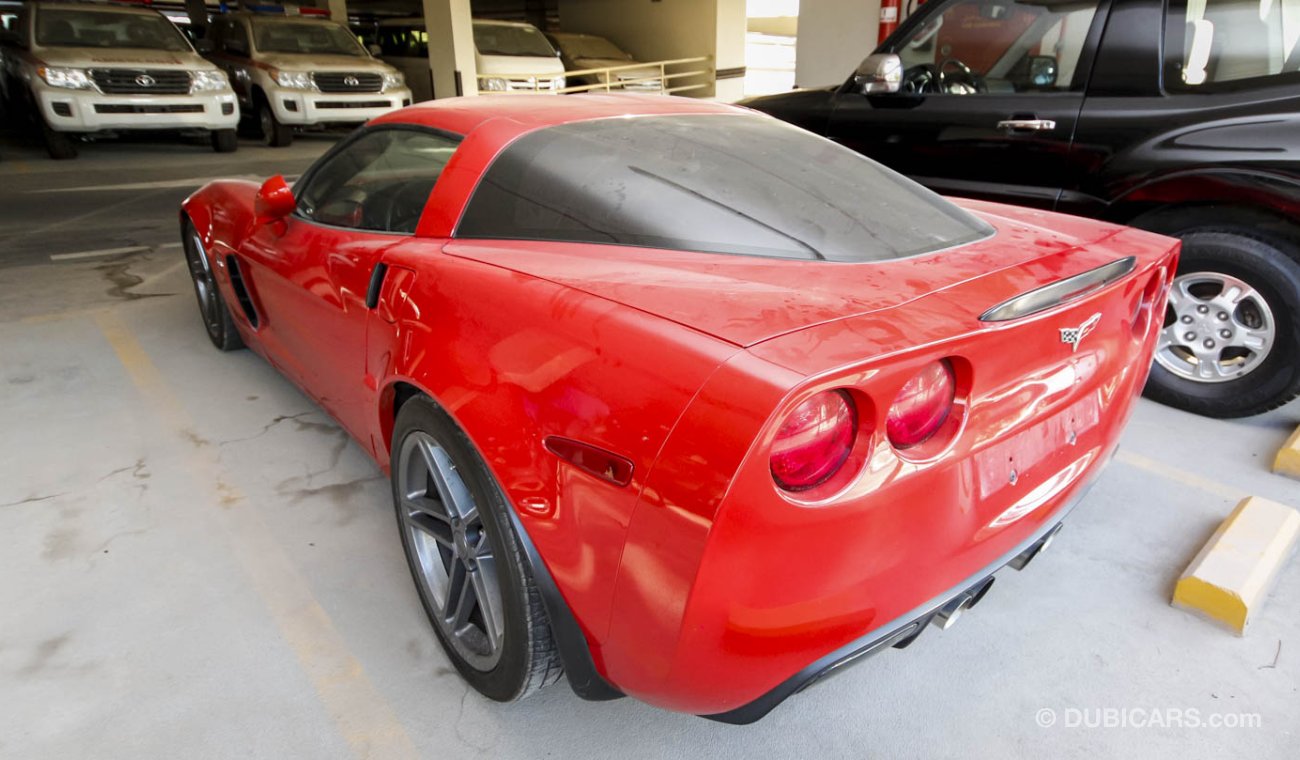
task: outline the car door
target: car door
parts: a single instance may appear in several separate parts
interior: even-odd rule
[[[364,402],[366,323],[386,270],[380,263],[385,251],[410,239],[441,171],[459,143],[458,138],[438,132],[404,126],[385,126],[362,131],[317,162],[295,189],[298,210],[284,221],[264,225],[246,241],[243,251],[248,277],[265,312],[263,329],[270,331],[281,364],[293,367],[302,387],[355,435],[364,441],[371,410]]]
[[[247,69],[251,49],[247,28],[236,19],[219,17],[214,22],[212,28],[214,52],[210,55],[213,62],[226,72],[232,87],[243,109],[253,106],[250,74]]]
[[[1074,149],[1080,165],[1088,167],[1077,187],[1063,197],[1062,210],[1098,216],[1118,202],[1152,205],[1194,202],[1214,194],[1237,198],[1244,206],[1261,202],[1254,185],[1269,186],[1279,174],[1297,175],[1294,152],[1300,130],[1300,0],[1167,0],[1116,0],[1106,32],[1106,41],[1097,58],[1091,87],[1077,129]],[[1292,216],[1293,207],[1280,210]]]
[[[878,51],[898,54],[904,67],[902,92],[865,95],[846,86],[835,97],[827,129],[828,136],[883,163],[942,193],[1053,208],[1061,191],[1082,169],[1071,159],[1070,148],[1108,0],[1055,3],[1038,0],[949,0],[928,6]]]

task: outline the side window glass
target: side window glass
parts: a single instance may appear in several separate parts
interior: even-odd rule
[[[1235,83],[1269,78],[1300,71],[1300,0],[1171,0],[1166,17],[1166,49],[1170,54],[1170,71],[1166,78],[1166,86],[1174,90],[1235,89]]]
[[[224,51],[232,55],[245,57],[250,54],[247,31],[243,25],[236,22],[230,22],[222,36]]]
[[[1037,3],[1014,0],[961,0],[954,2],[912,32],[895,48],[904,66],[903,90],[910,93],[966,95],[985,93],[1046,92],[1070,90],[1075,83],[1084,46],[1098,6],[1098,0],[1063,3]]]
[[[438,178],[459,144],[459,140],[448,136],[412,129],[378,129],[370,132],[353,141],[312,172],[298,198],[298,213],[305,218],[324,224],[365,230],[406,234],[413,233]]]

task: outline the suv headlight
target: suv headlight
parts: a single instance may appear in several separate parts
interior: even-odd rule
[[[566,87],[566,79],[564,76],[560,76],[553,79],[551,84],[554,90],[560,90]]]
[[[488,91],[493,91],[502,92],[508,90],[508,83],[507,79],[499,77],[488,77],[483,79],[484,89]]]
[[[224,72],[217,70],[200,70],[192,73],[192,83],[191,92],[212,91],[216,91],[223,90],[228,88],[228,78]]]
[[[312,89],[314,86],[314,81],[310,72],[303,72],[281,71],[277,70],[275,73],[275,80],[279,86],[294,89]]]
[[[73,89],[88,89],[92,88],[92,83],[86,71],[82,69],[57,67],[39,67],[38,72],[42,79],[50,86]]]
[[[404,86],[405,81],[404,76],[401,72],[393,71],[395,72],[383,72],[383,89],[388,90],[398,88]]]

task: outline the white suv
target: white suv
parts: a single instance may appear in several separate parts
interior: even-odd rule
[[[325,19],[240,12],[215,17],[209,31],[212,49],[207,56],[228,73],[242,106],[257,118],[265,142],[273,147],[291,144],[294,126],[341,124],[358,124],[411,103],[411,94],[400,71],[373,58],[347,26]]]
[[[218,153],[237,150],[236,129],[239,115],[235,96],[225,75],[197,54],[185,36],[165,17],[150,9],[80,3],[40,2],[24,5],[17,22],[17,47],[5,56],[6,76],[14,92],[29,107],[42,132],[49,155],[55,159],[74,158],[77,151],[71,135],[139,130],[207,130]]]

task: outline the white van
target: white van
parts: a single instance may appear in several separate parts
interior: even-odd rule
[[[531,92],[554,93],[565,88],[564,66],[555,50],[539,29],[529,23],[475,20],[473,25],[479,88],[481,92]]]

